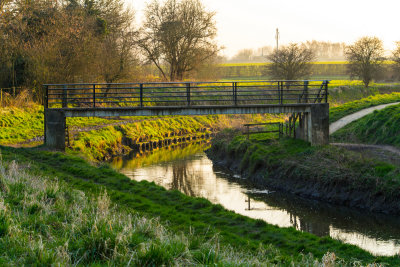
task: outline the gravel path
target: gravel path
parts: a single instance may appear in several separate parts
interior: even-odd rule
[[[395,102],[397,103],[393,103],[385,104],[368,108],[362,110],[349,115],[342,118],[337,121],[330,124],[330,129],[329,131],[330,135],[342,128],[348,124],[365,116],[369,114],[374,112],[376,110],[380,110],[392,105],[400,104],[400,102]]]

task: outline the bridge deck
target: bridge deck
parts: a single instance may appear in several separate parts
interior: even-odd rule
[[[197,106],[160,106],[138,107],[122,107],[100,108],[55,108],[50,110],[63,112],[66,117],[100,117],[123,116],[160,116],[183,115],[202,115],[225,114],[249,114],[272,113],[278,114],[279,113],[291,113],[310,112],[310,107],[316,104],[303,103],[305,104],[266,105],[259,104],[249,105],[219,105]]]

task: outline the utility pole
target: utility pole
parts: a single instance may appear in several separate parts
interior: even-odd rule
[[[276,41],[276,48],[278,51],[279,47],[279,39],[280,35],[279,30],[280,29],[276,28],[276,33],[275,37]]]

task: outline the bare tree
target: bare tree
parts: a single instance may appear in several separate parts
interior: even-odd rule
[[[396,42],[396,48],[392,53],[392,60],[394,61],[393,68],[394,72],[398,79],[399,77],[400,79],[400,42]]]
[[[272,62],[267,67],[267,71],[270,76],[275,79],[296,80],[302,78],[308,77],[312,74],[311,67],[311,63],[315,58],[313,50],[304,46],[300,46],[297,44],[291,44],[279,48],[279,50],[275,49],[272,53],[267,56],[267,59]]]
[[[138,44],[145,54],[148,61],[154,63],[165,80],[182,80],[185,74],[194,70],[198,67],[200,63],[216,56],[218,49],[214,39],[216,35],[216,27],[214,19],[215,12],[207,12],[199,0],[168,0],[162,4],[156,0],[147,5],[145,12],[145,18]]]
[[[352,78],[357,77],[362,80],[365,86],[368,87],[371,81],[379,76],[383,68],[384,54],[383,42],[379,38],[375,37],[362,37],[352,45],[347,46],[345,49],[345,54],[348,61],[348,72]]]

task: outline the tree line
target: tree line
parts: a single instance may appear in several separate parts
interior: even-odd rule
[[[41,100],[44,92],[41,84],[50,83],[80,83],[97,81],[106,83],[141,80],[147,79],[146,68],[151,64],[156,66],[162,80],[181,80],[189,76],[201,75],[208,65],[212,65],[217,56],[219,49],[215,41],[216,29],[213,12],[207,11],[199,0],[169,0],[165,1],[153,0],[147,4],[144,18],[141,24],[136,24],[134,11],[124,6],[124,0],[2,0],[0,7],[0,87],[24,86],[30,88],[37,100]]]
[[[347,72],[351,78],[356,78],[362,80],[365,86],[368,87],[371,81],[378,79],[382,76],[384,69],[384,64],[385,60],[390,60],[394,62],[391,65],[395,74],[397,79],[400,77],[400,42],[397,42],[396,48],[389,57],[385,57],[385,52],[382,40],[376,37],[365,36],[359,39],[354,43],[344,47],[344,54],[347,61]],[[311,77],[312,71],[312,63],[316,57],[315,51],[310,47],[292,43],[275,50],[266,57],[271,63],[267,68],[267,72],[271,77],[277,79],[294,80]]]
[[[103,82],[107,83],[156,79],[164,81],[177,81],[192,78],[214,78],[217,72],[215,63],[220,59],[218,55],[220,48],[215,41],[216,31],[215,12],[206,10],[200,0],[151,0],[145,8],[143,22],[136,24],[134,11],[124,6],[123,0],[0,0],[0,87],[26,87],[31,89],[36,100],[42,101],[44,92],[42,85],[46,83],[70,83]],[[349,74],[362,80],[366,86],[382,72],[382,64],[385,59],[382,41],[375,37],[364,37],[348,47],[340,43],[333,43],[312,41],[301,44],[291,44],[274,49],[270,47],[261,48],[262,56],[271,62],[266,70],[271,78],[292,80],[306,78],[312,74],[310,63],[319,57],[338,55],[340,50],[349,62],[348,67]],[[396,71],[400,73],[400,42],[390,58]],[[238,56],[249,56],[252,52],[243,49]]]
[[[338,61],[345,60],[344,50],[346,45],[345,43],[336,43],[321,41],[312,40],[299,44],[301,47],[308,48],[313,51],[315,56],[315,60],[320,61]],[[223,58],[223,62],[230,63],[249,63],[258,62],[256,63],[266,62],[267,60],[266,56],[272,53],[276,49],[271,46],[266,46],[256,49],[242,49],[237,52],[233,57],[229,58]]]

